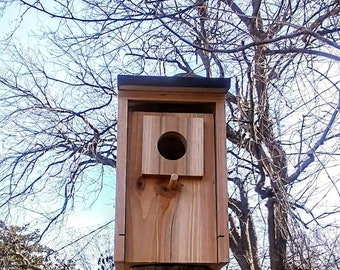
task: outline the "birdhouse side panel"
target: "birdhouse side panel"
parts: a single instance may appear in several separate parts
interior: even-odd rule
[[[118,123],[118,144],[119,146],[117,152],[117,163],[116,186],[119,190],[116,193],[115,218],[116,218],[115,225],[115,235],[114,256],[115,264],[118,269],[122,269],[125,259],[125,213],[126,207],[125,203],[126,193],[126,179],[127,151],[127,133],[128,125],[127,121],[128,115],[128,99],[124,98],[120,98],[119,102]]]

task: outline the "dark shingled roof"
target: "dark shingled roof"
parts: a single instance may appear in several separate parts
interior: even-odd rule
[[[173,77],[151,76],[145,76],[123,75],[118,75],[118,85],[154,86],[165,87],[188,87],[211,88],[223,88],[227,91],[230,87],[230,78],[215,78],[193,77]]]

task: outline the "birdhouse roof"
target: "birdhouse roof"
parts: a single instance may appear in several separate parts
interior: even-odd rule
[[[230,87],[230,78],[215,78],[193,77],[174,77],[152,76],[144,76],[122,75],[118,75],[118,82],[119,90],[137,90],[164,91],[165,88],[172,91],[195,92],[202,92],[215,93],[226,94],[226,93]]]

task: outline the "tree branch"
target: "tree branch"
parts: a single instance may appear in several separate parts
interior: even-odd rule
[[[325,142],[328,134],[332,127],[335,122],[336,118],[339,113],[340,109],[340,91],[338,88],[338,102],[337,106],[334,110],[328,123],[321,136],[311,149],[307,152],[308,157],[302,163],[298,165],[296,171],[288,177],[288,182],[291,183],[297,179],[300,175],[315,159],[315,153],[320,146]]]
[[[340,56],[339,56],[325,52],[314,50],[303,48],[290,48],[286,49],[282,49],[278,50],[267,49],[265,53],[268,55],[281,54],[303,54],[319,56],[327,58],[332,60],[339,61],[340,61]]]

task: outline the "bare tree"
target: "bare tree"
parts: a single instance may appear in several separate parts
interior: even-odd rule
[[[30,231],[29,224],[23,227],[13,226],[7,226],[4,222],[0,221],[0,264],[1,269],[9,269],[13,270],[26,269],[39,270],[43,269],[50,270],[63,270],[76,269],[75,263],[71,260],[61,259],[59,255],[51,249],[45,246],[43,246],[35,242],[39,237],[39,231]]]
[[[310,251],[316,246],[302,238],[310,236],[310,230],[323,232],[325,228],[340,225],[335,217],[340,209],[333,199],[339,199],[339,175],[336,171],[339,161],[339,116],[340,102],[339,75],[339,1],[274,1],[192,0],[188,1],[160,0],[88,1],[84,0],[46,1],[18,0],[14,3],[21,7],[22,19],[32,13],[51,23],[40,30],[41,44],[34,52],[26,52],[15,45],[15,31],[2,41],[8,57],[3,57],[0,82],[6,92],[1,95],[2,113],[1,126],[5,144],[2,149],[1,207],[7,210],[11,205],[17,206],[26,199],[38,197],[43,192],[56,195],[53,200],[58,207],[47,215],[50,224],[58,220],[74,203],[74,196],[88,186],[100,191],[100,181],[91,178],[91,168],[115,167],[116,134],[115,101],[115,78],[117,73],[218,77],[232,77],[234,87],[227,95],[227,121],[229,188],[230,244],[235,260],[241,269],[318,269],[320,263]],[[333,252],[327,267],[337,268],[339,257]],[[15,29],[20,29],[24,19],[19,21]]]
[[[59,253],[70,259],[82,270],[90,270],[95,269],[104,270],[114,269],[113,254],[113,244],[112,239],[113,221],[108,223],[104,224],[99,228],[95,227],[74,228],[70,228],[63,230],[62,235],[58,235],[58,239],[64,238],[64,241],[59,241],[60,243],[56,249]]]

